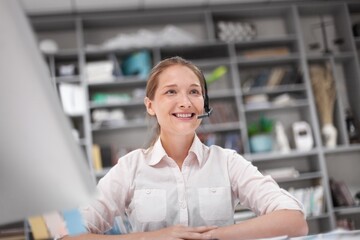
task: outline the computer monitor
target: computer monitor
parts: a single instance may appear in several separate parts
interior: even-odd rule
[[[94,193],[95,187],[95,181],[91,175],[82,150],[73,137],[70,124],[62,109],[54,87],[51,82],[47,68],[36,43],[33,31],[25,14],[18,1],[10,0],[0,0],[0,144],[0,225],[23,220],[30,216],[41,214],[56,210],[64,210],[76,208],[90,200]]]

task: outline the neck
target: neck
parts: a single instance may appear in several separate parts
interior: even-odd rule
[[[160,137],[163,146],[165,150],[169,157],[171,157],[176,162],[180,169],[181,169],[183,163],[185,159],[188,154],[189,150],[194,139],[195,134],[188,135],[184,136],[176,136],[172,135],[170,136],[165,134],[161,134]]]

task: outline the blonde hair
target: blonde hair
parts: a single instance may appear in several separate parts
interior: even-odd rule
[[[205,91],[205,79],[203,74],[201,70],[195,65],[193,63],[178,56],[174,56],[176,57],[171,57],[163,60],[161,61],[156,65],[155,65],[150,73],[147,81],[146,92],[146,97],[147,97],[151,100],[153,100],[158,86],[158,81],[160,74],[168,68],[175,65],[179,65],[187,67],[194,72],[194,73],[198,78],[199,79],[203,95],[204,95]],[[154,144],[158,137],[160,133],[160,126],[158,122],[157,121],[154,127],[154,135],[151,142],[150,143],[150,147]],[[154,116],[152,116],[148,114],[148,116],[152,117]]]

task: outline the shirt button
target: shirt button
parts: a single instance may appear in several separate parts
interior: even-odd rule
[[[145,193],[146,191],[146,194],[150,194],[151,192],[151,190],[150,189],[146,189]]]
[[[211,188],[210,190],[213,194],[214,192],[215,194],[216,190],[215,188]]]
[[[179,202],[180,207],[184,209],[185,207],[186,209],[186,202],[181,200]]]

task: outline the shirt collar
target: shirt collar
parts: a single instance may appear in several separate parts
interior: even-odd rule
[[[149,162],[149,166],[153,166],[160,162],[167,154],[165,150],[162,145],[160,138],[159,137],[153,146],[152,151],[152,153]],[[199,164],[201,166],[204,160],[203,159],[203,145],[197,135],[195,135],[194,140],[190,148],[189,153],[193,153],[195,154]]]
[[[160,162],[167,154],[164,149],[161,142],[160,137],[159,137],[155,143],[152,148],[152,152],[151,157],[149,163],[150,166],[153,166]]]
[[[191,152],[195,154],[199,164],[199,166],[202,166],[202,164],[204,161],[204,148],[203,150],[204,145],[200,140],[197,135],[195,135],[194,140],[190,148],[189,152]]]

